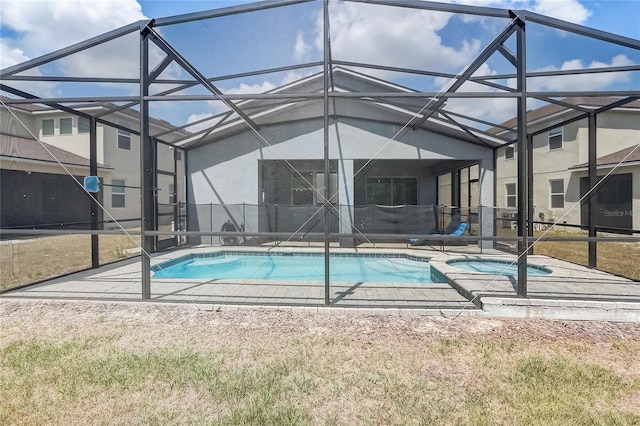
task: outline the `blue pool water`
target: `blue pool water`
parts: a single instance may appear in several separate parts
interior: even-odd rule
[[[177,259],[152,268],[155,278],[189,278],[279,280],[286,281],[324,281],[324,254],[286,254],[281,253],[266,255],[259,253],[237,253],[213,253],[196,256],[192,255]],[[433,283],[430,266],[427,258],[409,256],[399,257],[386,257],[382,255],[362,255],[330,255],[330,277],[332,281],[357,282],[429,283]]]
[[[512,264],[508,261],[484,259],[485,260],[475,260],[459,259],[449,261],[446,263],[452,266],[469,271],[498,275],[517,276],[518,272],[517,263]],[[527,267],[527,273],[531,276],[542,276],[551,273],[551,270],[541,266],[528,264]]]

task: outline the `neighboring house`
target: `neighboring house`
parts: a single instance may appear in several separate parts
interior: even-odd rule
[[[532,191],[534,207],[533,221],[562,223],[587,226],[587,201],[579,202],[588,190],[588,119],[583,119],[548,131],[533,138],[533,154],[532,167],[534,179]],[[597,173],[600,178],[615,169],[611,175],[597,190],[596,198],[598,206],[596,226],[631,229],[640,229],[640,147],[633,149],[640,144],[640,100],[597,115]],[[518,145],[497,149],[496,185],[497,193],[496,206],[503,208],[517,210],[517,165]],[[528,112],[528,132],[532,133],[579,115],[577,111],[554,104],[549,105]],[[590,109],[594,109],[615,102],[613,98],[568,98],[564,102]],[[502,124],[507,127],[513,127],[515,119]],[[493,129],[495,134],[503,134],[507,132]]]
[[[204,208],[191,210],[189,217],[190,230],[219,230],[222,223],[228,219],[252,232],[284,232],[321,230],[321,214],[306,222],[322,205],[325,182],[329,181],[330,201],[339,213],[332,214],[331,231],[344,233],[398,231],[391,228],[380,227],[367,206],[432,206],[438,203],[438,175],[474,166],[475,203],[493,205],[494,149],[502,142],[488,134],[469,135],[455,125],[437,116],[431,117],[416,130],[406,127],[424,106],[425,100],[412,98],[387,100],[383,99],[370,100],[348,97],[330,100],[328,143],[330,173],[327,180],[324,169],[323,99],[277,104],[264,100],[252,100],[239,104],[260,127],[258,137],[239,120],[219,126],[203,138],[197,136],[181,145],[190,151],[187,171],[188,199]],[[335,68],[332,75],[335,92],[381,93],[388,92],[402,93],[410,90],[356,72]],[[419,221],[407,232],[429,232],[433,224],[419,219],[420,211],[378,208],[378,213],[387,215],[386,223],[405,223],[407,218]],[[322,92],[323,77],[319,73],[277,89],[273,93]],[[241,211],[230,209],[214,218],[207,215],[209,204],[245,205],[264,207]],[[480,233],[493,236],[493,223],[488,219]],[[269,211],[266,206],[287,207],[285,220],[281,220],[282,211]]]
[[[89,172],[89,161],[82,157],[48,144],[42,144],[35,140],[0,133],[0,169],[1,205],[0,228],[57,227],[64,223],[68,226],[84,229],[90,228],[91,208],[91,197],[78,185]],[[103,179],[111,168],[98,164],[98,175]],[[102,204],[102,192],[95,194],[96,200]],[[52,153],[60,163],[52,159]],[[64,172],[63,167],[67,169],[68,173]]]
[[[22,225],[48,225],[55,216],[59,219],[53,222],[66,222],[69,217],[75,218],[77,222],[90,220],[84,209],[78,209],[74,203],[79,198],[87,196],[55,159],[59,160],[81,183],[89,173],[89,120],[50,108],[33,105],[22,104],[11,107],[11,112],[3,108],[0,135],[2,142],[2,188],[3,196],[1,209],[4,227],[18,222]],[[101,181],[101,191],[95,196],[106,210],[102,219],[110,223],[113,217],[127,227],[140,225],[140,152],[139,137],[130,132],[98,123],[97,128],[97,151],[98,175]],[[158,212],[166,215],[169,223],[174,220],[173,207],[177,201],[185,201],[185,177],[183,152],[167,145],[158,144],[157,157],[159,171],[157,175],[157,194]],[[15,198],[33,173],[42,175],[39,189],[33,188],[34,194],[31,198],[40,197],[46,199],[55,188],[58,199],[62,199],[64,193],[69,198],[65,209],[78,213],[70,216],[58,211],[57,215],[49,215],[48,219],[31,215],[30,210],[41,209],[46,216],[51,210],[43,204],[19,204]],[[139,117],[136,110],[127,109],[113,113],[106,114],[101,118],[127,128],[134,129],[139,128]],[[150,129],[152,135],[177,129],[168,122],[152,119]],[[73,106],[76,110],[92,115],[104,113],[114,106],[92,106]],[[57,187],[52,182],[64,182],[67,178],[72,181]],[[10,200],[7,194],[10,188],[15,193]],[[185,136],[189,134],[182,131],[178,135]],[[34,140],[32,134],[41,141]]]

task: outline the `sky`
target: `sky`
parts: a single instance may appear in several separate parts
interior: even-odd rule
[[[505,20],[453,15],[332,1],[331,39],[333,58],[409,68],[427,69],[456,74],[463,70],[506,24]],[[207,77],[322,60],[322,40],[321,1],[311,3],[183,25],[161,27],[156,31]],[[199,0],[0,0],[0,69],[47,53],[139,20],[167,16],[238,5],[253,1]],[[529,71],[640,64],[640,52],[533,25],[527,25],[527,67]],[[640,39],[640,0],[451,0],[455,3],[531,11],[635,39]],[[134,34],[29,72],[44,75],[137,77],[138,64],[128,58],[137,58],[138,38]],[[640,72],[630,73],[613,73],[564,78],[532,79],[528,84],[529,90],[589,90],[593,89],[640,90]],[[264,92],[319,70],[307,69],[266,75],[240,81],[230,80],[218,83],[225,93],[249,93]],[[225,109],[218,101],[181,103],[179,109],[161,105],[152,107],[152,114],[181,126]],[[513,101],[499,99],[466,100],[450,100],[449,107],[461,113],[475,114],[496,123],[513,116]],[[446,89],[451,80],[400,75],[381,71],[368,71],[374,75],[417,90],[434,91]],[[28,89],[40,96],[85,96],[89,87],[63,83],[29,83]],[[513,67],[501,57],[489,59],[476,73],[488,75],[513,72]],[[136,87],[93,84],[92,93],[130,94],[135,92]],[[163,74],[163,78],[186,78],[186,72],[173,63]],[[163,58],[162,52],[151,49],[152,66]],[[462,90],[487,90],[469,83]],[[505,44],[515,51],[514,38]],[[189,93],[206,93],[193,88]],[[513,85],[513,81],[504,80],[502,84]]]

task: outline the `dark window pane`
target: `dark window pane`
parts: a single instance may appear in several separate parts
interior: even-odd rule
[[[60,134],[72,134],[72,118],[62,118],[59,120],[60,126]]]
[[[45,135],[54,135],[54,120],[52,119],[44,119],[46,120],[42,120],[42,134]]]

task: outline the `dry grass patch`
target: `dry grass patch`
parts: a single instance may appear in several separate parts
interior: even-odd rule
[[[0,348],[0,424],[76,423],[155,424],[368,424],[573,424],[640,424],[640,410],[637,404],[640,391],[640,331],[636,324],[503,320],[476,318],[445,319],[416,317],[330,316],[252,310],[232,312],[202,312],[188,307],[6,302],[0,305],[2,340]]]
[[[640,265],[637,261],[640,256],[640,243],[608,242],[597,242],[597,268],[603,271],[640,281]],[[588,242],[574,242],[554,241],[552,242],[537,242],[534,246],[534,255],[544,255],[581,265],[588,266]],[[560,229],[544,232],[545,237],[565,237],[588,236],[583,232],[569,232]],[[518,231],[498,228],[498,236],[516,236]],[[539,237],[543,232],[534,232],[534,238]],[[606,234],[599,234],[600,237],[606,237]]]
[[[15,240],[0,241],[0,291],[91,267],[91,235],[62,235],[38,238]],[[124,235],[100,235],[99,240],[100,262],[107,263],[116,260],[123,259],[132,255],[128,250],[136,248],[137,244],[129,237]],[[140,236],[134,236],[138,241]]]

